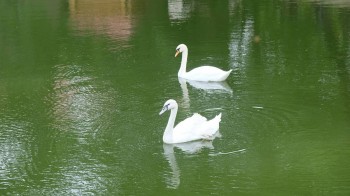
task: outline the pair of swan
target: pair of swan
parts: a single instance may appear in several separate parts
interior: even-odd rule
[[[204,139],[205,140],[211,140],[215,138],[215,136],[219,129],[219,124],[221,120],[221,113],[212,119],[208,120],[204,117],[197,113],[190,117],[184,120],[179,123],[174,127],[178,106],[177,102],[172,99],[166,101],[160,113],[161,116],[165,111],[170,110],[170,116],[165,130],[163,136],[163,142],[170,144],[181,143],[198,140]],[[188,72],[186,72],[187,59],[188,55],[188,49],[186,45],[180,44],[176,49],[175,57],[180,53],[182,53],[181,65],[177,77],[193,81],[208,82],[217,82],[224,81],[228,77],[232,70],[224,71],[218,68],[210,66],[204,66],[198,67]]]

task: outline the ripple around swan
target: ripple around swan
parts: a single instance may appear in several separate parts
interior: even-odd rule
[[[257,105],[253,105],[249,108],[245,109],[240,109],[246,116],[246,118],[249,118],[249,122],[253,122],[253,128],[263,130],[277,130],[286,131],[291,129],[297,125],[298,111],[291,109],[297,107],[289,106],[273,106]]]
[[[299,131],[300,127],[299,123],[301,116],[299,111],[300,107],[282,104],[269,105],[261,104],[251,104],[244,104],[244,107],[238,104],[230,108],[224,107],[222,112],[223,114],[222,121],[220,125],[220,131],[222,135],[222,139],[218,140],[216,144],[220,147],[222,155],[228,153],[231,155],[250,154],[253,149],[259,149],[263,144],[267,148],[272,147],[270,145],[277,147],[278,143],[277,140],[296,134],[295,131]],[[245,150],[237,153],[235,151],[243,149]]]
[[[240,150],[236,150],[227,152],[221,152],[213,153],[209,154],[209,156],[213,156],[228,155],[237,154],[241,153],[245,153],[246,151],[246,149],[238,149]]]

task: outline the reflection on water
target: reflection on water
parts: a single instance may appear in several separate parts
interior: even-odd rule
[[[186,21],[190,16],[191,11],[192,7],[190,3],[188,3],[183,0],[168,0],[168,10],[170,22],[171,21],[175,23],[178,22]]]
[[[214,146],[212,145],[212,141],[202,140],[198,141],[196,141],[177,144],[163,144],[164,155],[168,162],[172,171],[170,176],[168,176],[166,181],[168,189],[169,188],[176,189],[179,187],[180,183],[180,177],[181,177],[180,173],[181,173],[178,165],[176,159],[174,150],[175,148],[179,149],[188,154],[194,154],[200,152],[203,148],[214,149]]]
[[[37,0],[33,1],[0,1],[0,195],[164,195],[194,192],[200,195],[212,194],[223,195],[285,195],[287,191],[292,195],[350,195],[349,173],[350,169],[349,142],[350,86],[349,7],[347,1],[313,1],[303,0],[277,1],[273,0],[257,1],[232,0],[228,1],[192,0],[157,1],[109,0],[80,0],[58,1]],[[223,116],[219,131],[225,136],[215,142],[215,150],[197,152],[204,148],[213,149],[212,143],[204,144],[200,142],[162,146],[159,130],[163,125],[163,120],[156,120],[159,104],[163,103],[164,97],[180,98],[188,111],[179,113],[181,119],[191,111],[213,113],[217,110],[223,110]],[[178,63],[173,58],[173,46],[185,42],[209,55],[205,60],[209,63],[218,64],[234,70],[226,83],[218,85],[179,80],[179,84],[165,73],[176,73]],[[194,54],[191,64],[200,64],[202,56]],[[115,51],[108,50],[110,41],[121,50]]]
[[[190,102],[189,91],[187,85],[187,83],[191,85],[193,87],[197,89],[203,90],[209,93],[227,93],[232,94],[232,90],[230,86],[228,85],[226,81],[220,82],[203,82],[187,80],[179,77],[178,80],[179,81],[182,92],[183,97],[183,101],[182,103],[183,107],[188,109],[190,106]]]
[[[306,0],[306,1],[314,3],[332,6],[337,7],[350,7],[350,1],[348,0]]]
[[[113,113],[113,104],[116,99],[116,92],[112,89],[108,88],[108,84],[98,82],[98,79],[88,74],[88,70],[86,65],[65,65],[61,64],[55,66],[54,72],[53,91],[47,99],[51,101],[52,109],[50,116],[53,120],[51,127],[59,131],[55,134],[63,135],[67,135],[68,144],[55,150],[60,152],[57,158],[60,160],[61,164],[60,172],[62,175],[58,183],[64,191],[70,194],[81,194],[80,186],[88,190],[93,190],[97,187],[103,187],[102,178],[96,168],[103,169],[105,165],[97,161],[95,156],[88,151],[85,146],[89,146],[90,140],[94,140],[99,134],[110,127],[113,120],[111,117]]]
[[[88,31],[92,31],[96,34],[100,34],[109,36],[110,38],[124,41],[128,39],[132,32],[132,23],[130,15],[131,9],[130,1],[126,0],[113,0],[95,1],[73,0],[69,0],[69,4],[70,16],[75,28],[79,31],[78,33],[86,34]]]
[[[194,87],[194,88],[204,90],[208,92],[213,92],[217,93],[224,92],[232,94],[232,90],[230,86],[228,85],[226,81],[220,82],[204,82],[188,80],[182,78],[178,78],[180,85],[184,93],[185,92],[189,92],[187,91],[189,90],[185,91],[185,87],[187,90],[187,83]]]
[[[251,48],[252,40],[254,36],[254,21],[250,18],[249,17],[243,21],[242,22],[243,27],[241,31],[237,32],[232,32],[231,34],[229,46],[230,56],[230,61],[231,67],[235,70],[239,70],[244,73],[245,67],[247,66],[249,57],[248,55]]]
[[[59,129],[68,131],[77,130],[81,130],[82,132],[91,131],[98,132],[101,128],[102,124],[98,120],[104,120],[103,118],[106,112],[112,112],[108,109],[108,105],[115,100],[115,92],[111,89],[110,89],[104,93],[98,88],[100,88],[96,83],[96,78],[90,76],[86,73],[84,66],[74,65],[57,65],[55,71],[55,78],[53,86],[54,94],[49,98],[53,103],[53,119],[55,119],[54,127]]]
[[[182,92],[182,104],[184,108],[189,109],[190,107],[190,99],[186,80],[181,78],[178,78],[178,82],[179,81]]]
[[[0,185],[0,194],[3,187],[7,187],[12,185],[17,181],[30,174],[27,171],[33,169],[32,162],[32,158],[30,152],[30,150],[26,144],[24,140],[23,142],[21,134],[25,132],[30,130],[30,124],[27,122],[22,122],[11,118],[9,119],[1,119],[0,124],[1,122],[0,129],[3,130],[0,134],[0,174],[1,178]],[[25,164],[23,163],[28,163],[29,167]]]

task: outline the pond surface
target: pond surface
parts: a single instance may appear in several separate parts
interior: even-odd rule
[[[0,195],[212,195],[350,195],[350,1],[256,0],[233,1],[187,0],[112,0],[90,1],[81,0],[53,1],[36,0],[30,1],[0,1]],[[200,141],[177,145],[165,145],[161,139],[170,113],[158,116],[164,102],[171,98],[177,100],[179,107],[177,122],[197,112],[210,119],[221,112],[220,137],[212,141]],[[184,42],[189,48],[188,70],[204,65],[213,65],[224,70],[233,70],[226,83],[197,83],[179,80],[177,76],[181,58],[174,58],[176,45]]]

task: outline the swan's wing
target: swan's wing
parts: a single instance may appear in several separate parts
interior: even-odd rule
[[[226,72],[224,71],[219,68],[212,66],[204,65],[206,66],[203,66],[197,67],[191,70],[191,71],[198,72],[206,72],[219,73]]]
[[[201,135],[198,132],[198,128],[200,127],[207,122],[207,119],[204,117],[196,113],[194,115],[188,118],[177,124],[173,131],[173,139],[177,141],[181,141],[183,142],[201,139]]]
[[[224,77],[225,80],[231,71],[224,71],[216,67],[210,66],[202,66],[200,67],[194,68],[194,69],[186,73],[186,78],[194,80],[203,81],[222,81]]]
[[[219,124],[221,120],[221,113],[214,118],[208,121],[206,118],[196,113],[192,116],[192,117],[188,118],[181,122],[174,128],[173,133],[173,139],[175,143],[192,141],[202,139],[206,139],[210,140],[214,138],[216,133],[219,129]]]
[[[209,139],[213,137],[219,129],[219,124],[221,120],[221,113],[214,118],[200,125],[202,126],[198,127],[198,131],[202,137],[202,138],[207,139]]]
[[[196,113],[192,116],[190,117],[177,124],[175,128],[177,129],[173,132],[184,133],[193,132],[194,128],[200,126],[208,121],[207,120],[207,119],[199,114],[197,113]]]
[[[195,68],[188,72],[186,73],[192,76],[198,76],[200,75],[209,77],[207,76],[210,76],[224,73],[224,71],[216,67],[210,66],[203,66]]]

